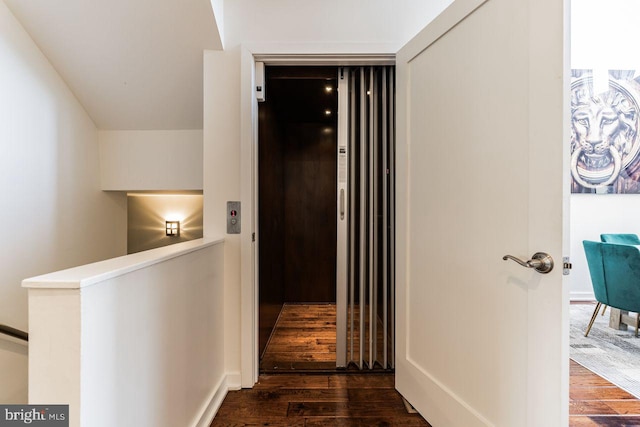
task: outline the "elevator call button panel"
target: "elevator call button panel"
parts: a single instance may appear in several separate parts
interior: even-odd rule
[[[241,230],[241,205],[239,201],[227,201],[227,234],[240,234]]]

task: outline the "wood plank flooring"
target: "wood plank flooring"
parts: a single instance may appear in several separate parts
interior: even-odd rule
[[[303,305],[291,304],[284,307],[261,363],[263,374],[253,389],[229,392],[211,426],[254,426],[258,425],[283,426],[430,426],[421,416],[407,413],[400,395],[395,391],[393,373],[335,373],[335,305]],[[640,400],[571,360],[570,365],[570,427],[597,426],[640,426]],[[299,373],[326,368],[327,373]]]
[[[619,427],[640,426],[640,400],[572,360],[570,360],[570,405],[569,409],[570,417],[569,427],[598,426]]]
[[[330,374],[285,374],[261,375],[258,383],[253,389],[229,392],[211,426],[355,426],[430,426],[421,416],[407,413],[400,396],[394,389],[393,373],[371,374],[334,373]],[[615,427],[640,426],[640,400],[571,360],[570,371],[570,427],[598,426]]]
[[[286,371],[296,372],[305,371],[336,371],[336,304],[285,304],[276,323],[272,334],[260,362],[260,370],[264,373],[270,373]]]
[[[336,304],[285,304],[282,309],[263,355],[260,361],[260,372],[269,373],[288,371],[294,372],[315,371],[336,371]]]
[[[258,383],[253,389],[229,392],[215,418],[210,426],[307,426],[401,426],[405,427],[430,426],[420,415],[408,413],[399,394],[394,388],[394,374],[384,373],[354,374],[350,373],[334,374],[285,374],[261,375]]]
[[[336,371],[336,304],[299,304],[284,304],[260,361],[260,373],[295,372],[327,372]],[[360,335],[359,320],[359,307],[354,307],[353,312],[355,318],[353,336],[347,330],[347,360],[359,360]],[[384,358],[384,328],[382,322],[378,317],[376,331],[378,344],[376,348],[377,352],[374,365],[374,370],[383,370]],[[364,317],[364,333],[368,340],[369,332],[369,314],[367,310]],[[369,346],[365,344],[364,353],[364,360],[369,360]],[[391,334],[387,342],[392,342]],[[353,363],[350,368],[357,369]],[[390,354],[387,360],[391,360]],[[350,310],[348,317],[352,314]]]

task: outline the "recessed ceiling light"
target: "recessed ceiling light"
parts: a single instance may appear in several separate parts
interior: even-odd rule
[[[330,116],[332,114],[331,110],[327,110],[329,109],[325,110],[325,114],[326,116]]]

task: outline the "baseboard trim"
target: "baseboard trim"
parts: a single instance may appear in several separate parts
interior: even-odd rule
[[[593,292],[586,292],[582,291],[582,292],[573,291],[571,292],[570,293],[570,301],[595,301],[595,297]]]
[[[230,373],[226,375],[226,382],[227,390],[240,390],[241,388],[241,373],[239,372],[233,372],[235,373]]]
[[[209,427],[214,418],[229,390],[237,390],[241,388],[241,377],[240,373],[230,373],[224,375],[213,389],[209,397],[199,412],[201,414],[194,425],[194,427]]]
[[[431,425],[478,427],[496,427],[492,423],[462,398],[413,361],[409,359],[400,360],[396,359],[396,388],[404,398],[412,396],[424,396],[423,400],[414,402],[408,401],[418,412],[422,414]]]

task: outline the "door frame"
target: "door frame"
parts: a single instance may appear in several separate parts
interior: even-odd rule
[[[255,94],[255,62],[263,62],[267,65],[318,66],[395,65],[395,54],[401,46],[394,44],[305,43],[301,44],[290,44],[261,43],[243,45],[240,50],[241,70],[240,82],[241,86],[240,121],[240,165],[241,175],[240,190],[244,221],[250,228],[250,232],[242,233],[240,246],[241,320],[240,331],[241,387],[250,389],[257,381],[259,372],[258,315],[259,306],[258,295],[259,286],[258,273],[258,254],[256,242],[259,237],[257,228],[258,220],[258,168],[257,155],[258,133],[258,104]],[[251,237],[255,233],[256,241]]]

